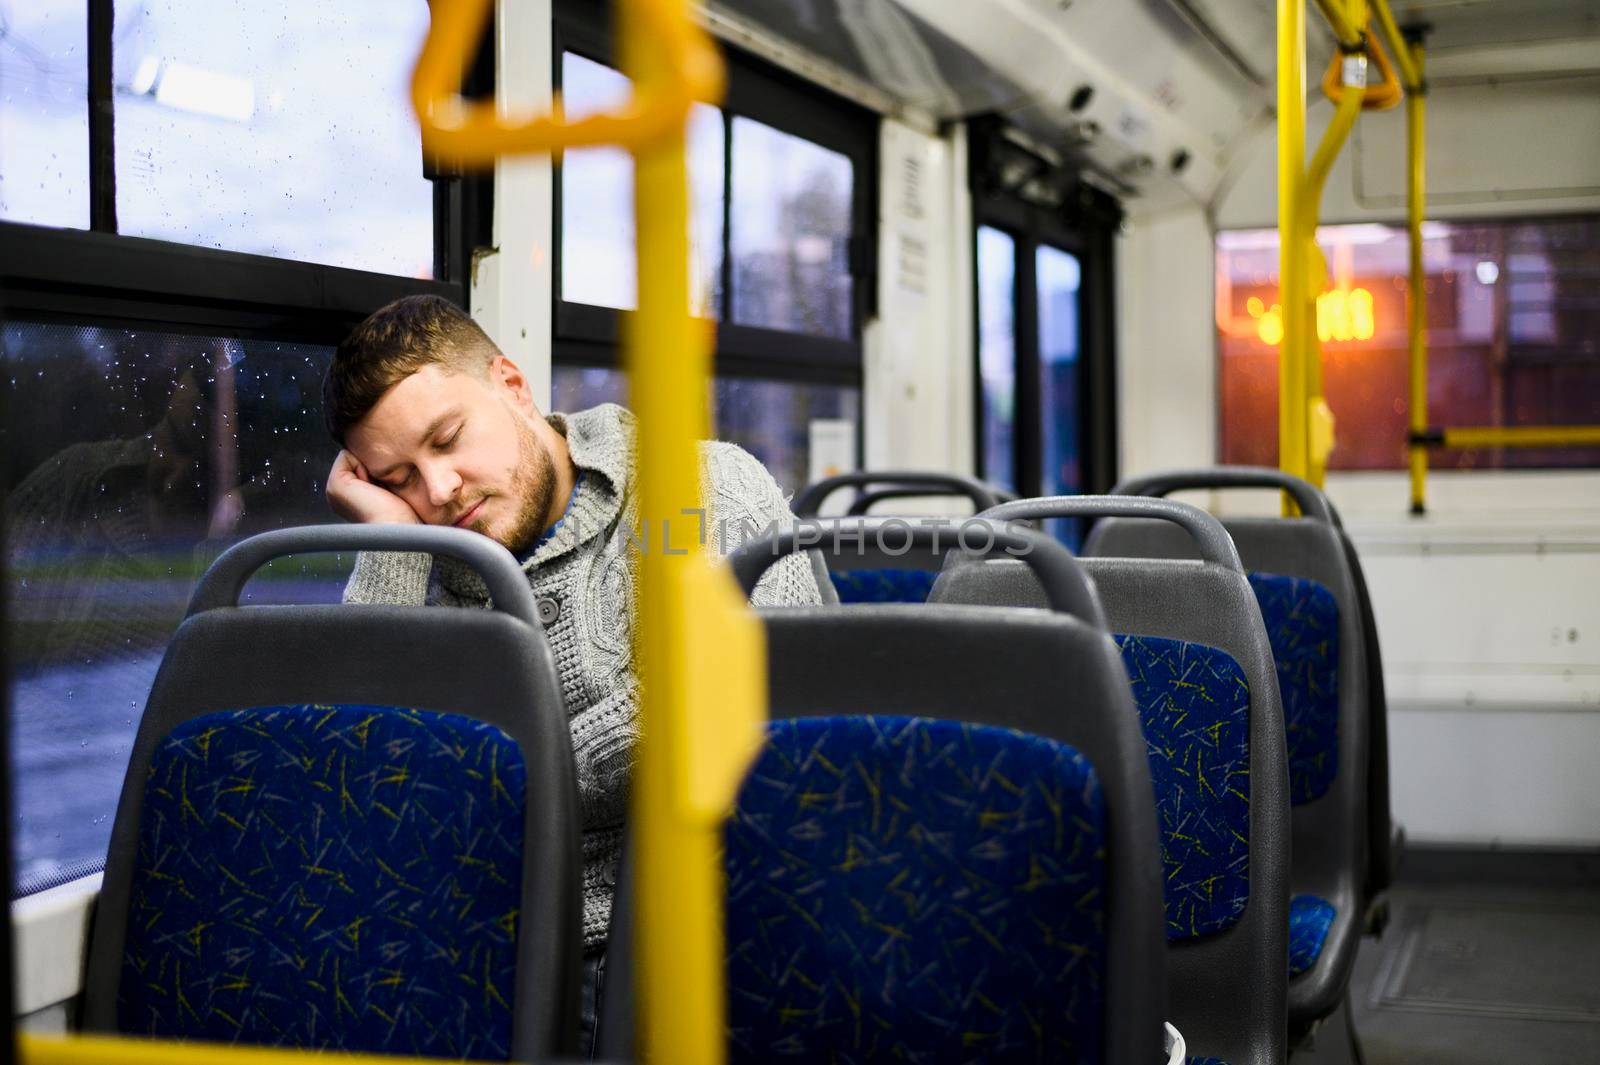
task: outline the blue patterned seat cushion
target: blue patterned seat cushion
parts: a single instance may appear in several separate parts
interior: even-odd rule
[[[746,778],[726,833],[728,975],[732,1058],[737,1061],[911,1061],[933,1063],[1019,1060],[1094,1063],[1100,1059],[1103,1005],[1105,812],[1097,775],[1084,757],[1066,744],[992,727],[903,717],[838,717],[773,722],[764,751]]]
[[[1206,645],[1157,637],[1120,635],[1116,637],[1130,679],[1145,735],[1163,847],[1165,908],[1168,940],[1193,938],[1224,930],[1240,919],[1249,898],[1249,687],[1241,666],[1228,653]]]
[[[156,747],[145,787],[118,1003],[118,1025],[123,1032],[170,1038],[457,1058],[502,1059],[509,1057],[523,856],[525,769],[519,746],[499,728],[459,715],[354,705],[270,707],[211,713],[177,726]]]
[[[925,603],[938,575],[937,571],[927,570],[885,568],[838,571],[829,572],[842,604],[861,603]]]
[[[1322,951],[1328,932],[1337,912],[1333,904],[1317,896],[1309,895],[1296,895],[1290,899],[1289,933],[1289,970],[1291,976],[1307,971],[1315,964]]]
[[[1276,664],[1286,732],[1291,804],[1302,804],[1320,797],[1330,788],[1338,769],[1338,725],[1339,609],[1331,590],[1312,580],[1253,572],[1248,579],[1259,603]]]

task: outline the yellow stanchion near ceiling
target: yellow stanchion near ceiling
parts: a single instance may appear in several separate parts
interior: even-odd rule
[[[711,349],[708,328],[689,319],[686,124],[693,101],[720,102],[725,71],[713,43],[690,17],[687,0],[617,0],[620,51],[634,84],[633,98],[617,111],[567,122],[557,102],[551,114],[512,115],[459,96],[460,78],[486,25],[492,0],[433,0],[431,29],[413,76],[413,96],[427,152],[467,167],[489,166],[503,154],[602,144],[623,145],[635,157],[639,304],[625,335],[625,358],[638,430],[641,553],[637,637],[644,734],[631,791],[640,1051],[655,1061],[715,1064],[724,1060],[726,1039],[720,829],[766,720],[764,634],[729,573],[706,558],[697,443],[707,435]],[[269,1065],[305,1060],[305,1054],[135,1040],[24,1037],[24,1059],[38,1065],[210,1062]],[[394,1059],[349,1057],[354,1064]]]
[[[1316,0],[1340,44],[1323,84],[1338,106],[1309,165],[1305,165],[1305,33],[1303,0],[1280,0],[1278,7],[1278,99],[1280,290],[1284,309],[1284,334],[1279,354],[1279,465],[1284,471],[1322,485],[1335,440],[1335,419],[1323,393],[1321,354],[1316,325],[1317,296],[1327,284],[1327,266],[1316,241],[1321,196],[1328,174],[1362,110],[1393,107],[1401,93],[1393,72],[1377,44],[1367,37],[1369,14],[1366,0]],[[1367,54],[1375,57],[1382,76],[1377,85],[1367,84]],[[1285,494],[1284,514],[1299,512]]]

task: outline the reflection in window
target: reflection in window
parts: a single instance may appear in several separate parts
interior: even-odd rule
[[[561,236],[561,299],[572,302],[623,309],[637,307],[632,161],[627,151],[619,148],[591,148],[565,152],[562,165]],[[691,114],[688,139],[691,202],[690,277],[690,312],[703,317],[720,316],[724,170],[723,119],[719,109],[698,103]],[[569,119],[617,108],[629,99],[629,80],[615,70],[571,52],[562,53],[562,101]]]
[[[856,388],[736,377],[718,377],[714,383],[714,436],[740,445],[755,456],[769,471],[785,494],[791,496],[810,481],[810,434],[812,421],[820,419],[845,420],[860,425],[860,390]]]
[[[557,365],[552,368],[552,410],[564,412],[574,412],[606,403],[614,403],[626,406],[627,396],[627,383],[625,374],[615,369],[566,365]]]
[[[158,664],[200,572],[229,544],[263,529],[328,521],[321,488],[335,450],[321,424],[320,384],[331,348],[14,321],[4,326],[1,376],[10,417],[0,431],[7,491],[6,548],[11,601],[6,634],[14,669],[11,689],[16,873],[23,885],[76,863],[103,859],[131,742]],[[348,566],[338,556],[281,560],[253,581],[248,594],[254,602],[337,601]]]
[[[736,323],[843,339],[850,338],[852,282],[849,269],[850,210],[854,176],[849,157],[740,115],[732,123],[732,189],[730,251],[733,261],[733,319]]]
[[[1081,276],[1078,258],[1052,246],[1039,246],[1036,255],[1040,373],[1041,445],[1042,449],[1041,490],[1046,496],[1077,493],[1081,486],[1079,428],[1079,317],[1078,298]],[[1053,521],[1048,523],[1057,536],[1076,546],[1078,522]]]
[[[1430,424],[1446,427],[1600,424],[1600,306],[1594,299],[1594,279],[1600,275],[1600,216],[1555,219],[1423,224],[1423,248],[1429,357],[1428,410]],[[1408,238],[1404,228],[1374,224],[1321,227],[1317,237],[1329,267],[1330,284],[1317,300],[1317,329],[1322,351],[1325,394],[1338,423],[1329,469],[1403,469],[1408,426],[1407,349]],[[1220,232],[1217,238],[1216,302],[1220,345],[1221,458],[1227,463],[1277,464],[1277,356],[1282,337],[1276,230]],[[1432,449],[1429,461],[1433,468],[1600,467],[1600,448]]]
[[[233,5],[194,0],[116,0],[114,70],[118,220],[122,233],[414,277],[433,276],[433,188],[424,177],[417,129],[408,94],[411,69],[429,25],[426,3],[367,0],[311,5]]]
[[[87,4],[82,0],[0,0],[0,219],[44,225],[87,229],[90,220],[87,79]]]
[[[742,446],[764,464],[787,496],[809,483],[811,422],[822,419],[840,419],[860,424],[860,388],[809,384],[741,377],[718,377],[713,384],[713,436]],[[553,369],[553,409],[570,412],[607,402],[623,403],[626,395],[626,376],[616,369],[558,366]]]
[[[977,274],[979,330],[979,362],[982,396],[982,469],[986,479],[1011,491],[1017,490],[1014,459],[1016,422],[1015,265],[1015,244],[1010,234],[988,226],[979,226],[977,233]]]

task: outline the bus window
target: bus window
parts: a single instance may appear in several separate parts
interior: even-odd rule
[[[811,423],[823,419],[841,419],[860,426],[860,390],[855,388],[766,379],[722,376],[715,379],[713,399],[714,437],[740,444],[766,466],[786,495],[793,495],[811,480],[808,463]]]
[[[43,225],[88,228],[90,222],[87,49],[87,5],[81,0],[31,0],[23,5],[5,4],[3,34],[0,38],[0,161],[0,219]]]
[[[423,174],[409,98],[410,69],[429,25],[427,4],[380,0],[318,5],[219,5],[198,0],[118,0],[115,6],[115,147],[118,231],[125,234],[413,277],[433,277],[433,188]]]
[[[730,250],[733,266],[733,321],[771,329],[848,339],[851,334],[852,283],[848,259],[853,172],[847,156],[739,115],[732,122],[732,192]]]
[[[1079,383],[1078,378],[1080,265],[1075,255],[1047,245],[1038,247],[1036,261],[1038,297],[1043,494],[1049,495],[1070,494],[1080,490],[1079,447]]]
[[[1010,234],[990,226],[977,227],[977,282],[981,403],[980,430],[981,470],[985,480],[1016,492],[1016,474],[1014,462],[1016,423],[1015,246]]]
[[[1037,289],[1039,359],[1041,476],[1043,495],[1075,494],[1081,490],[1080,450],[1079,297],[1081,274],[1079,260],[1074,255],[1046,244],[1036,250],[1035,272]],[[1080,541],[1079,520],[1051,519],[1044,524],[1052,534],[1076,549]]]
[[[714,380],[712,400],[714,438],[739,444],[763,463],[786,494],[796,493],[810,481],[808,461],[811,423],[820,419],[841,419],[860,425],[860,390],[855,388],[761,378],[722,376]],[[626,380],[620,371],[599,367],[555,366],[552,372],[553,408],[559,411],[573,411],[603,403],[626,404]]]
[[[808,482],[815,423],[861,422],[862,292],[856,273],[871,262],[877,120],[863,110],[775,74],[760,61],[729,48],[729,89],[721,109],[697,104],[689,128],[691,312],[714,321],[717,376],[712,395],[715,435],[745,447],[766,465],[787,493]],[[636,243],[632,199],[633,163],[621,149],[589,148],[564,152],[556,174],[556,299],[552,340],[552,408],[568,412],[606,402],[626,403],[626,387],[618,364],[622,314],[636,306]],[[629,80],[610,64],[610,34],[592,5],[559,3],[556,8],[559,91],[569,118],[616,107],[628,97]],[[834,424],[826,428],[839,440],[859,436]]]
[[[230,543],[263,529],[328,521],[321,488],[335,449],[321,425],[320,381],[332,352],[327,347],[180,334],[12,321],[4,326],[2,364],[9,418],[0,433],[6,460],[6,566],[11,583],[7,633],[14,673],[12,692],[15,868],[19,886],[43,886],[54,873],[89,869],[103,859],[129,749],[157,668],[200,572]],[[247,593],[255,603],[337,601],[347,567],[343,559],[311,557],[278,561]]]
[[[636,280],[632,161],[625,149],[604,147],[569,151],[564,154],[561,206],[561,298],[569,302],[620,309],[636,307]],[[723,236],[724,120],[719,108],[696,104],[691,116],[688,142],[691,191],[690,290],[691,312],[704,317],[720,317]],[[561,86],[563,105],[571,118],[616,108],[627,100],[630,81],[619,72],[571,51],[562,53]]]
[[[1600,317],[1592,293],[1600,268],[1600,218],[1588,217],[1425,224],[1423,229],[1429,371],[1428,420],[1440,427],[1575,425],[1600,423]],[[1338,422],[1330,469],[1405,469],[1408,420],[1407,233],[1403,227],[1357,224],[1321,227],[1317,237],[1328,264],[1329,284],[1317,300],[1317,328],[1323,354],[1325,394]],[[1222,232],[1217,237],[1216,276],[1220,360],[1221,456],[1223,462],[1274,465],[1277,460],[1277,360],[1282,314],[1277,295],[1278,244],[1275,230]],[[1433,450],[1428,461],[1434,469],[1600,466],[1600,447]]]

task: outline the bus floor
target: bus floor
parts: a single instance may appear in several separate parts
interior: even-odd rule
[[[1600,851],[1565,852],[1457,851],[1412,848],[1391,891],[1391,920],[1382,940],[1363,939],[1351,985],[1352,1015],[1367,1065],[1486,1065],[1600,1062]]]

